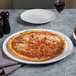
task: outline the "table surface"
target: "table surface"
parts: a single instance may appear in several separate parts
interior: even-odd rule
[[[3,35],[5,36],[2,38],[0,38],[0,45],[2,45],[3,41],[9,36],[14,33],[22,30],[31,29],[49,29],[61,32],[68,36],[73,41],[74,45],[73,51],[72,52],[69,56],[58,62],[50,64],[44,65],[29,65],[25,64],[25,65],[14,72],[13,72],[7,76],[26,76],[24,75],[29,76],[76,76],[76,47],[75,42],[72,37],[73,30],[76,23],[76,9],[65,9],[58,17],[58,14],[56,10],[54,9],[50,9],[55,12],[57,16],[56,19],[55,19],[49,23],[40,25],[36,25],[27,23],[22,21],[19,16],[20,16],[20,14],[24,11],[26,10],[19,10],[15,9],[17,10],[8,10],[10,13],[10,18],[9,20],[11,28],[11,33],[7,35]],[[0,11],[2,11],[1,9]]]

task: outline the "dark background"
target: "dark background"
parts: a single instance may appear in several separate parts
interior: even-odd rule
[[[54,8],[54,0],[0,0],[0,9],[15,9],[13,8],[17,9],[20,8],[18,9],[23,9],[26,8],[24,9],[31,8],[46,8],[51,9],[49,8]],[[65,8],[76,8],[76,0],[65,0],[66,5]]]

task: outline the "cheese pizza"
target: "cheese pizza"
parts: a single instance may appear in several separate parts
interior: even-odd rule
[[[41,61],[45,61],[53,58],[59,55],[65,50],[66,44],[65,39],[60,35],[56,33],[48,31],[42,30],[27,30],[29,31],[25,31],[12,37],[13,38],[10,38],[7,44],[7,47],[10,53],[17,57],[21,59],[33,61],[40,62]]]

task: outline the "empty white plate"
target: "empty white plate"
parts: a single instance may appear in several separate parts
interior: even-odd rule
[[[52,63],[60,60],[68,56],[71,52],[73,48],[73,45],[70,39],[65,35],[59,32],[51,30],[41,29],[30,29],[33,30],[41,30],[50,31],[60,34],[63,38],[64,36],[64,38],[66,42],[66,47],[63,53],[60,55],[52,59],[46,60],[48,61],[36,62],[30,61],[21,59],[11,54],[7,48],[7,43],[10,38],[17,34],[21,33],[25,31],[28,31],[26,30],[20,31],[14,34],[13,34],[6,39],[3,44],[3,50],[6,55],[12,59],[19,62],[23,63],[27,64],[25,63],[30,64],[43,64]]]
[[[55,13],[49,10],[41,9],[32,9],[30,10],[24,11],[20,16],[22,20],[30,23],[37,24],[41,24],[49,22],[56,18],[56,17]]]

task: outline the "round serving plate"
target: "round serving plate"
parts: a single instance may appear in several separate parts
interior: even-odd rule
[[[52,59],[46,61],[38,62],[30,61],[21,59],[17,57],[10,53],[8,49],[7,48],[7,43],[9,39],[15,35],[16,35],[25,31],[28,31],[26,30],[20,31],[14,34],[13,34],[7,38],[4,42],[2,47],[5,54],[10,58],[21,63],[30,64],[46,64],[55,62],[60,60],[66,57],[72,52],[73,46],[72,41],[65,35],[59,32],[51,30],[45,29],[28,29],[31,30],[41,30],[54,32],[62,36],[62,38],[63,36],[66,42],[66,47],[63,53],[60,55]]]
[[[49,10],[41,9],[33,9],[29,10],[22,12],[20,16],[23,21],[28,22],[34,24],[41,24],[49,22],[55,19],[56,17],[55,13]]]

